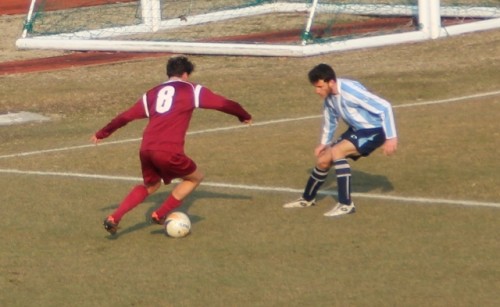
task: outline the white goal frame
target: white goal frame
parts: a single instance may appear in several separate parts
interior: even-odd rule
[[[258,56],[277,56],[298,57],[313,56],[333,52],[398,44],[415,42],[478,31],[500,28],[500,14],[498,9],[486,7],[476,7],[467,9],[467,15],[463,15],[459,10],[447,7],[441,7],[440,0],[418,0],[418,5],[399,5],[395,7],[388,5],[370,5],[369,13],[374,15],[374,6],[379,8],[380,15],[385,14],[389,11],[391,15],[408,16],[418,16],[418,29],[414,31],[367,37],[361,37],[338,41],[315,43],[308,44],[304,40],[302,44],[289,45],[283,44],[269,44],[191,42],[153,41],[140,41],[109,39],[115,36],[121,36],[127,33],[147,33],[233,18],[240,18],[270,13],[303,12],[308,12],[310,17],[307,24],[310,28],[311,19],[315,12],[333,10],[337,12],[356,14],[362,14],[364,6],[359,4],[348,5],[322,4],[316,0],[311,3],[268,3],[255,6],[222,11],[192,16],[187,20],[173,19],[161,20],[160,7],[160,0],[141,0],[141,11],[142,23],[137,25],[43,36],[29,37],[26,29],[16,42],[16,46],[20,49],[44,49],[86,51],[163,52],[189,54]],[[441,17],[459,17],[490,18],[485,20],[443,27],[441,23]],[[30,23],[36,0],[32,0],[26,21]]]

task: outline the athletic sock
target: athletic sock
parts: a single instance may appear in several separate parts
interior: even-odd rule
[[[337,179],[338,199],[339,203],[344,204],[351,205],[351,169],[347,159],[340,159],[334,161],[334,166],[336,174]]]
[[[182,201],[175,198],[174,196],[170,195],[163,203],[155,212],[159,218],[163,218],[164,217],[170,212],[181,205]]]
[[[149,194],[147,188],[143,185],[137,185],[132,189],[112,215],[111,215],[117,224],[125,214],[134,208],[145,200]]]
[[[302,198],[308,201],[309,201],[313,200],[316,196],[319,189],[325,181],[327,177],[328,173],[329,170],[322,170],[315,167],[310,176],[306,184],[306,186]]]

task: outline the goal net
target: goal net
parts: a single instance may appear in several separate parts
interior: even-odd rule
[[[167,52],[191,54],[245,55],[260,56],[308,56],[337,51],[417,41],[500,27],[500,1],[496,0],[296,0],[84,0],[32,0],[25,22],[22,35],[16,42],[17,47],[23,49],[49,49],[147,52]]]

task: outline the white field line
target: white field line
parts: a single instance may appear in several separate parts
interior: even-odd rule
[[[464,101],[477,98],[482,98],[492,96],[500,95],[500,90],[496,91],[464,96],[446,99],[438,100],[423,102],[408,103],[400,105],[395,106],[392,108],[404,108],[409,107],[424,106],[428,105],[439,104]]]
[[[500,90],[496,91],[447,99],[423,102],[409,103],[395,106],[392,108],[402,108],[422,106],[464,101],[476,98],[482,98],[492,96],[500,95]],[[83,145],[42,150],[26,152],[4,155],[0,155],[0,159],[28,156],[47,153],[65,151],[86,148],[97,146],[92,144]],[[316,119],[322,117],[322,115],[313,115],[309,116],[306,116],[294,118],[282,119],[273,120],[253,123],[252,126],[263,126],[289,122],[299,121],[311,119]],[[244,128],[249,128],[245,125],[238,125],[236,126],[232,126],[208,129],[188,132],[187,135],[193,135],[209,133],[232,130]],[[105,146],[140,141],[142,138],[134,138],[115,141],[107,141],[99,144],[98,146]]]
[[[459,200],[440,199],[416,197],[408,197],[385,195],[366,193],[352,193],[352,195],[359,198],[380,199],[392,201],[417,203],[430,204],[440,204],[489,207],[500,208],[500,203]],[[26,171],[14,169],[0,169],[0,173],[24,175],[51,176],[68,177],[90,179],[121,181],[142,182],[142,178],[138,177],[101,175],[95,174],[74,173],[68,172],[53,172],[31,171]],[[304,190],[284,187],[260,186],[255,185],[233,184],[210,182],[202,182],[201,185],[203,186],[228,189],[235,189],[266,192],[276,192],[300,194]],[[336,192],[319,191],[319,194],[326,195],[336,195]],[[179,181],[177,179],[174,183]]]
[[[98,146],[106,146],[119,144],[140,141],[142,138],[133,138],[131,139],[127,139],[115,141],[108,141],[98,144],[100,145],[91,144],[57,148],[52,149],[42,150],[12,154],[5,155],[1,155],[0,159],[28,156],[47,153],[65,151],[86,148]],[[254,123],[253,122],[252,126],[262,126],[304,120],[316,118],[320,117],[316,115],[311,116],[307,116],[295,118],[285,119],[279,119],[270,121]],[[249,126],[241,124],[237,126],[232,126],[215,128],[188,132],[187,135],[194,135],[201,134],[224,131],[239,129],[244,128],[248,128]]]
[[[464,200],[433,199],[417,197],[404,197],[363,193],[353,193],[353,196],[368,198],[432,204],[447,204],[458,205],[495,207],[500,208],[500,203],[481,202]],[[12,169],[0,169],[0,173],[22,174],[48,176],[58,176],[88,178],[114,180],[141,181],[142,178],[117,176],[111,176],[92,174],[30,171],[24,171]],[[301,193],[301,190],[283,187],[263,187],[261,186],[203,182],[204,187],[205,186],[251,190],[281,192]],[[479,94],[459,97],[448,99],[406,104],[395,106],[393,108],[399,108],[420,106],[456,102],[477,98],[499,95],[500,91],[496,91]],[[75,146],[28,152],[0,156],[0,159],[5,158],[26,156],[54,152],[93,147],[96,145],[81,145]],[[322,115],[315,115],[302,117],[286,119],[281,119],[263,122],[254,123],[253,126],[261,126],[303,120],[320,118]],[[189,132],[188,135],[192,135],[222,131],[240,129],[248,126],[239,125],[237,126],[232,126]],[[140,138],[122,140],[107,142],[99,145],[99,146],[125,143],[130,142],[139,141]],[[336,195],[336,192],[328,192],[320,191],[319,194],[328,195]]]

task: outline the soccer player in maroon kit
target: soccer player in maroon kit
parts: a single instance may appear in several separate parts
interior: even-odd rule
[[[188,81],[189,77],[194,70],[194,65],[185,56],[177,56],[169,59],[166,66],[167,81],[149,90],[133,105],[127,110],[117,116],[91,137],[91,141],[96,144],[133,120],[149,118],[149,121],[144,131],[139,154],[143,178],[143,184],[135,186],[123,200],[115,211],[104,220],[103,226],[110,234],[115,234],[119,223],[123,216],[142,202],[151,194],[158,190],[163,179],[164,184],[169,184],[173,179],[180,178],[181,182],[175,186],[169,196],[156,211],[152,212],[151,221],[157,224],[163,224],[168,213],[181,205],[183,200],[200,184],[204,176],[198,169],[194,161],[185,154],[184,149],[185,137],[193,111],[197,108],[217,110],[237,117],[241,123],[251,124],[253,118],[240,104],[214,93],[206,87]]]

